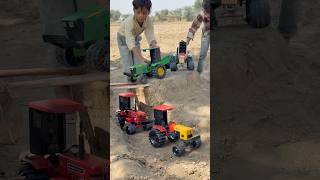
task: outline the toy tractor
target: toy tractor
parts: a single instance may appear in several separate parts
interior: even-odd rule
[[[151,48],[147,49],[143,49],[142,51],[150,51],[151,62],[144,64],[140,64],[134,65],[130,67],[130,73],[125,72],[124,75],[128,76],[129,77],[131,82],[135,82],[138,81],[142,83],[147,83],[147,77],[156,77],[160,79],[164,78],[166,75],[166,69],[170,67],[169,66],[172,56],[166,56],[162,58],[161,57],[160,52],[160,48]]]
[[[218,7],[222,7],[223,12],[224,16],[221,17],[236,17],[237,15],[236,10],[244,6],[245,8],[245,12],[241,13],[240,17],[241,16],[245,16],[247,23],[253,27],[258,28],[263,28],[269,25],[271,21],[270,7],[269,2],[268,0],[214,0],[212,1],[213,9],[214,9]]]
[[[108,21],[106,8],[98,6],[84,11],[78,11],[73,14],[62,19],[66,33],[66,35],[43,35],[44,42],[50,43],[57,46],[56,51],[56,57],[59,63],[65,66],[70,67],[77,67],[85,64],[85,62],[95,69],[99,71],[105,72],[107,69],[107,63],[109,63],[107,59],[107,52],[109,45]]]
[[[22,165],[18,174],[29,180],[62,179],[88,179],[88,180],[109,178],[107,174],[109,174],[108,170],[109,165],[106,159],[85,153],[84,144],[84,135],[83,135],[81,122],[80,121],[79,145],[73,145],[66,149],[66,123],[68,115],[66,115],[87,110],[80,104],[68,99],[51,99],[53,100],[48,100],[32,102],[29,103],[29,124],[30,146],[30,150],[31,154],[24,156],[21,160]]]
[[[191,149],[198,148],[200,147],[201,143],[200,135],[193,135],[193,129],[189,127],[182,125],[175,125],[174,128],[174,132],[176,135],[177,140],[178,138],[178,144],[177,146],[173,146],[172,150],[174,155],[177,156],[182,156],[186,151],[186,150],[190,151]]]
[[[167,113],[168,111],[173,109],[173,107],[166,105],[159,105],[154,107],[154,114],[155,122],[153,126],[151,131],[149,133],[149,140],[152,146],[157,147],[155,148],[160,147],[165,144],[167,138],[170,142],[174,142],[178,140],[179,140],[179,145],[173,147],[173,152],[176,156],[180,156],[184,154],[186,149],[186,147],[190,146],[193,148],[198,148],[201,144],[201,142],[200,135],[195,135],[194,137],[192,128],[184,126],[184,125],[177,124],[171,120],[168,125]]]
[[[178,65],[182,66],[186,65],[187,66],[187,70],[194,70],[194,62],[191,54],[188,50],[187,52],[187,43],[183,40],[179,42],[179,46],[177,48],[176,54],[175,58],[172,58],[170,63],[170,67],[171,71],[175,71],[178,70]]]
[[[120,127],[122,129],[128,134],[131,135],[135,133],[137,129],[143,128],[143,130],[147,131],[151,129],[153,124],[153,121],[147,120],[147,115],[145,112],[137,110],[135,100],[135,94],[130,92],[126,92],[128,93],[120,93],[119,96],[119,109],[116,113],[117,120]]]

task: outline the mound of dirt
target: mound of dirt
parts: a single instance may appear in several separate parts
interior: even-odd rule
[[[196,72],[184,71],[171,72],[168,70],[167,76],[163,79],[149,79],[151,86],[144,90],[144,97],[142,97],[150,107],[156,105],[164,103],[174,106],[176,108],[169,113],[169,119],[174,120],[179,123],[195,128],[200,133],[202,142],[201,147],[180,158],[174,156],[172,152],[172,144],[168,144],[161,148],[155,148],[150,145],[148,138],[148,132],[139,132],[133,135],[127,135],[116,125],[114,115],[111,120],[111,148],[110,152],[111,158],[111,178],[126,178],[130,177],[142,179],[207,179],[210,175],[209,169],[210,167],[210,100],[208,95],[210,94],[209,82],[209,71],[210,63],[208,58],[206,64],[204,73],[200,76]],[[115,112],[118,108],[118,95],[121,91],[111,91],[111,112]],[[123,79],[121,73],[121,69],[115,70],[111,74],[111,80],[114,81]],[[152,110],[148,111],[151,119],[153,115]]]
[[[222,179],[237,179],[241,173],[241,179],[290,179],[298,177],[302,179],[309,179],[320,177],[318,171],[319,165],[312,160],[316,155],[305,156],[298,152],[292,147],[303,146],[306,153],[313,154],[313,148],[319,148],[312,140],[319,136],[320,124],[318,120],[319,113],[319,79],[317,70],[310,68],[307,57],[293,51],[292,44],[286,43],[276,29],[271,27],[263,29],[253,29],[247,26],[232,26],[218,29],[215,33],[214,48],[214,72],[212,81],[214,100],[214,112],[213,116],[214,122],[214,146],[211,155],[217,164],[217,178]],[[299,46],[301,53],[306,51]],[[295,41],[301,46],[301,41]]]

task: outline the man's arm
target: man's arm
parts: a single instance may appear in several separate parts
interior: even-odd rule
[[[147,41],[148,42],[150,47],[157,47],[157,43],[154,32],[154,26],[152,20],[149,18],[147,19],[148,23],[147,21],[147,26],[144,33],[145,33],[145,34]]]
[[[133,25],[131,23],[127,23],[125,26],[125,33],[126,43],[130,51],[131,50],[133,54],[133,55],[141,61],[141,62],[145,62],[146,60],[142,55],[140,50],[139,48],[135,46],[135,39],[134,34],[133,36],[131,29],[132,31]]]
[[[187,36],[187,44],[189,44],[190,40],[194,38],[194,35],[201,25],[203,21],[204,17],[203,16],[203,12],[201,11],[196,17],[193,21],[191,27],[189,29]]]

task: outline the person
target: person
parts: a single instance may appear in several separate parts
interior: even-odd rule
[[[121,58],[121,63],[123,67],[124,72],[130,72],[130,67],[135,64],[139,64],[145,62],[149,61],[143,57],[141,53],[140,46],[141,37],[140,35],[144,32],[145,35],[150,48],[158,47],[156,39],[154,33],[154,28],[152,20],[149,16],[152,5],[152,2],[149,0],[133,0],[132,2],[134,15],[126,18],[121,24],[119,29],[117,33],[117,38],[118,46]]]
[[[186,41],[188,46],[191,40],[193,40],[195,34],[197,30],[198,30],[202,23],[204,24],[202,31],[201,43],[199,59],[197,67],[197,71],[201,74],[203,70],[203,64],[205,59],[207,55],[208,50],[210,46],[210,0],[203,0],[202,6],[202,10],[201,10],[193,21],[191,26],[189,29],[187,36],[187,40]]]

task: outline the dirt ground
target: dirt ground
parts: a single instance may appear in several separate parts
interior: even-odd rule
[[[125,91],[112,90],[110,95],[112,116],[111,120],[111,142],[110,156],[111,162],[111,179],[118,179],[209,179],[210,173],[209,169],[210,165],[210,99],[208,98],[210,94],[210,67],[210,60],[207,56],[204,73],[201,76],[194,72],[187,71],[167,72],[167,76],[163,80],[151,79],[150,82],[151,86],[145,89],[144,93],[144,97],[150,106],[162,103],[173,105],[176,108],[170,113],[169,118],[186,125],[193,127],[198,130],[201,136],[202,144],[199,149],[195,150],[183,157],[175,157],[172,153],[172,144],[168,144],[161,148],[155,148],[150,145],[148,138],[148,132],[140,132],[130,136],[124,133],[116,124],[114,113],[118,108],[118,93]],[[167,54],[174,53],[179,41],[185,39],[186,32],[190,23],[185,22],[179,23],[155,23],[155,33],[163,54]],[[115,33],[118,27],[114,25],[111,28],[111,52],[112,62],[114,70],[111,71],[111,82],[119,82],[124,80],[119,59],[118,49],[115,42]],[[197,63],[199,53],[200,33],[198,32],[196,37],[189,49],[190,49]],[[140,47],[146,47],[145,40]]]
[[[315,180],[320,178],[319,152],[320,148],[319,134],[320,130],[319,115],[319,49],[319,10],[319,2],[313,1],[301,2],[298,34],[287,44],[276,29],[276,23],[265,29],[253,29],[245,25],[232,26],[220,28],[215,32],[213,76],[212,83],[214,100],[213,127],[213,144],[211,155],[214,161],[214,174],[216,179],[233,179],[290,180]],[[273,7],[279,6],[273,1]],[[277,19],[276,12],[272,18]]]

